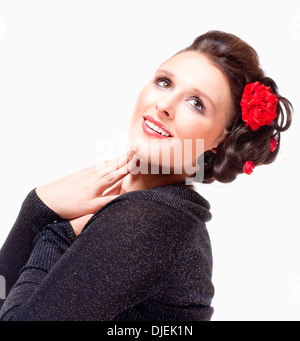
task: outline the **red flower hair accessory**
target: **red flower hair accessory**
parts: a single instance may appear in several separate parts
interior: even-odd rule
[[[273,137],[270,139],[270,151],[273,152],[276,150],[278,144],[277,140]]]
[[[246,126],[250,126],[253,130],[257,130],[260,127],[266,125],[270,125],[277,116],[276,112],[278,100],[276,96],[270,91],[270,87],[268,87],[256,81],[255,83],[250,83],[246,85],[244,90],[240,104],[242,109],[242,119],[246,122]]]
[[[246,161],[244,167],[243,166],[244,173],[248,175],[252,174],[253,170],[255,167],[254,163],[251,161]]]

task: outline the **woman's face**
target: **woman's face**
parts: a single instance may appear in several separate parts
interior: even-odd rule
[[[202,54],[194,51],[185,51],[170,58],[159,67],[152,80],[143,88],[138,97],[130,123],[129,134],[129,146],[143,160],[163,166],[169,164],[170,169],[181,169],[184,165],[191,164],[196,165],[195,161],[203,152],[217,147],[226,134],[225,126],[228,119],[230,103],[230,89],[227,79],[219,69],[212,65],[208,59]]]

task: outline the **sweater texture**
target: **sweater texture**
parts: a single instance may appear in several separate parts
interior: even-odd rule
[[[39,199],[34,188],[24,201],[16,221],[0,251],[0,275],[5,279],[7,297],[1,301],[0,320],[39,321],[199,321],[210,320],[213,312],[211,305],[214,292],[212,281],[212,261],[211,244],[205,223],[211,219],[209,203],[195,191],[181,184],[173,184],[122,194],[107,204],[94,214],[77,238],[68,220],[63,220]]]

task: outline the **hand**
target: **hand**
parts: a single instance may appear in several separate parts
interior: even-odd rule
[[[94,214],[89,214],[84,216],[70,220],[70,223],[77,237],[80,233],[81,233],[84,227],[93,215]]]
[[[128,164],[130,160],[133,156],[133,152],[128,152],[124,155],[115,159],[103,162],[98,165],[87,168],[61,179],[42,186],[36,189],[37,194],[43,202],[62,218],[70,220],[91,214],[93,214],[107,203],[119,195],[122,179],[129,173]]]

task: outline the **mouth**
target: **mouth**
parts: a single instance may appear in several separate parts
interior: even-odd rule
[[[159,122],[155,120],[151,116],[147,115],[145,115],[144,117],[143,115],[143,120],[142,124],[144,132],[153,137],[163,138],[167,138],[172,137],[171,133]]]

